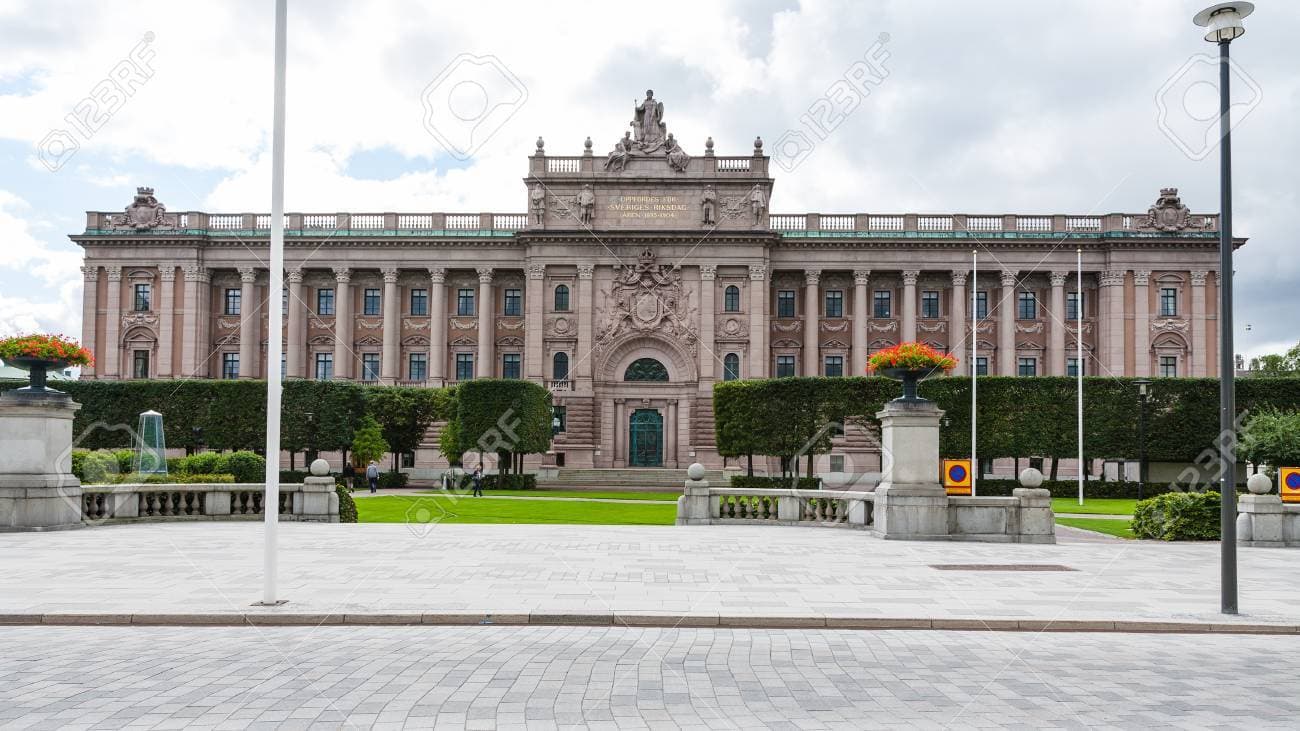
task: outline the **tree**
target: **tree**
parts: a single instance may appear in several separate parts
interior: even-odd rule
[[[371,461],[376,461],[389,451],[389,443],[384,439],[381,427],[373,417],[367,415],[362,420],[360,428],[356,431],[351,447],[354,459],[358,463],[365,464]]]
[[[1240,458],[1257,465],[1267,465],[1273,468],[1300,465],[1300,412],[1294,411],[1286,412],[1273,409],[1256,413],[1247,421],[1239,442],[1238,454]]]
[[[367,413],[379,423],[392,455],[392,471],[398,471],[398,454],[414,451],[422,441],[426,432],[439,413],[439,406],[446,403],[440,390],[411,387],[371,387],[366,390]]]
[[[1271,354],[1252,359],[1251,364],[1252,375],[1267,378],[1294,377],[1300,374],[1300,343],[1281,354]]]
[[[460,452],[495,452],[501,460],[498,467],[502,473],[509,473],[523,455],[544,452],[550,448],[552,408],[551,393],[540,385],[526,381],[511,379],[476,379],[459,385],[456,396],[457,448]]]

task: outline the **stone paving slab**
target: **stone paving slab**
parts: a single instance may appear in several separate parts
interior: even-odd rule
[[[256,523],[177,523],[104,526],[80,531],[0,535],[0,616],[11,622],[160,624],[170,615],[177,623],[198,624],[209,614],[233,624],[346,624],[419,623],[493,624],[619,624],[619,617],[647,617],[643,622],[749,626],[880,627],[893,623],[924,628],[982,626],[979,621],[1002,620],[998,628],[1030,629],[1064,621],[1096,623],[1105,628],[1199,631],[1217,627],[1295,633],[1300,617],[1300,552],[1286,549],[1241,548],[1241,616],[1227,617],[1218,614],[1218,544],[1120,542],[1037,545],[882,541],[860,531],[778,526],[676,526],[290,524],[280,526],[282,607],[251,606],[261,598],[261,525]],[[1065,565],[1073,571],[939,571],[931,566],[956,563]]]

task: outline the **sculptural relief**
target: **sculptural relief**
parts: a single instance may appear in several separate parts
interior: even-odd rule
[[[110,225],[114,228],[125,228],[140,231],[152,229],[163,225],[165,221],[165,206],[158,201],[154,195],[154,189],[150,187],[139,187],[132,203],[125,208],[123,214],[116,215],[110,218]]]

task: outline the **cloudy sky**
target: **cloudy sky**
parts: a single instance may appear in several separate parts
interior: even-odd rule
[[[773,149],[790,129],[817,143],[791,173],[778,169],[772,212],[1144,212],[1162,186],[1176,186],[1194,212],[1217,211],[1217,156],[1209,130],[1217,103],[1214,68],[1200,56],[1216,52],[1189,22],[1205,0],[1101,2],[808,2],[754,1],[615,4],[290,0],[287,207],[303,211],[525,211],[525,159],[540,134],[550,154],[579,154],[588,134],[601,155],[623,134],[633,101],[649,87],[665,102],[668,127],[692,154],[712,135],[720,154],[747,154],[756,134]],[[37,329],[80,333],[80,250],[65,237],[84,228],[84,210],[121,210],[138,184],[152,186],[169,210],[269,211],[272,0],[213,2],[0,2],[0,334]],[[1280,350],[1300,340],[1295,293],[1300,276],[1295,229],[1300,161],[1300,3],[1259,0],[1246,36],[1234,44],[1236,233],[1252,239],[1238,257],[1238,350],[1249,355]],[[819,142],[807,121],[820,119],[818,101],[870,56],[888,75]],[[492,134],[458,127],[443,114],[441,141],[425,127],[425,92],[432,84],[434,97],[472,116],[485,104]],[[462,79],[478,80],[489,99],[466,93]]]

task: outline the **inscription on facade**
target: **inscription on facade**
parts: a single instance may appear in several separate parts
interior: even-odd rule
[[[613,195],[606,206],[606,210],[614,217],[620,220],[686,219],[690,214],[690,206],[683,195]]]

